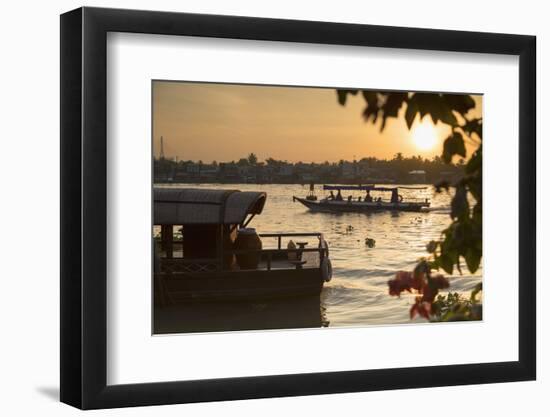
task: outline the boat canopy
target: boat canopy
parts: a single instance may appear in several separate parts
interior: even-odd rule
[[[391,192],[395,190],[401,189],[420,190],[426,189],[429,187],[410,187],[406,186],[392,187],[383,187],[372,184],[370,185],[323,185],[323,190],[331,190],[338,191],[336,190],[347,191],[387,191]]]
[[[372,190],[376,187],[372,184],[370,185],[323,185],[323,190],[342,190],[346,191],[359,190],[367,191],[365,190]]]
[[[213,224],[243,224],[248,215],[256,215],[262,212],[266,199],[266,192],[242,192],[238,190],[213,190],[190,188],[170,188],[154,187],[154,225]]]

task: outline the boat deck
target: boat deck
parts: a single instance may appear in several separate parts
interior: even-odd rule
[[[303,269],[312,268],[320,268],[320,259],[319,252],[304,252],[301,256],[301,260],[306,262],[302,266]],[[271,270],[280,269],[295,269],[296,265],[288,259],[277,259],[271,261]],[[267,260],[262,259],[259,265],[258,264],[258,269],[263,270],[268,269],[267,264]]]

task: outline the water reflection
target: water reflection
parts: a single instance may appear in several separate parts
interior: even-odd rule
[[[244,307],[228,306],[204,307],[201,312],[195,307],[189,309],[190,317],[185,317],[185,311],[171,313],[175,308],[171,307],[165,312],[168,329],[178,327],[172,321],[182,320],[187,331],[198,331],[205,321],[207,328],[223,331],[268,328],[321,327],[328,319],[331,327],[382,324],[410,323],[409,310],[415,296],[406,294],[399,298],[389,296],[387,282],[399,270],[412,270],[418,258],[426,256],[426,245],[430,240],[439,238],[441,231],[450,224],[450,196],[446,193],[435,194],[432,187],[426,191],[403,190],[404,199],[431,199],[430,212],[422,213],[389,211],[368,213],[333,213],[311,212],[299,203],[292,203],[292,195],[305,196],[308,188],[293,184],[232,184],[228,185],[212,184],[194,185],[190,187],[209,188],[232,188],[244,191],[265,191],[268,197],[264,211],[253,219],[251,226],[256,228],[259,233],[284,232],[322,232],[329,244],[333,271],[333,279],[325,284],[320,301],[305,303],[294,302],[294,314],[289,314],[283,306],[257,304]],[[464,265],[463,274],[450,277],[452,291],[467,294],[481,281],[481,269],[475,274],[469,274]],[[263,248],[274,248],[277,241],[265,239]],[[366,238],[375,239],[375,246],[371,248],[365,244]]]
[[[276,300],[269,300],[251,303],[244,302],[230,303],[217,302],[213,303],[177,304],[155,308],[154,321],[154,334],[202,332],[246,330],[314,328],[327,327],[329,323],[326,317],[326,310],[319,297],[301,297]]]

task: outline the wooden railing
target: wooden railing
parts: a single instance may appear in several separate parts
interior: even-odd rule
[[[321,233],[265,233],[258,236],[261,238],[277,238],[277,249],[250,249],[236,250],[238,249],[223,250],[220,257],[216,258],[191,259],[187,258],[161,258],[161,263],[172,263],[181,265],[181,269],[196,272],[201,272],[201,268],[195,266],[200,265],[217,265],[217,270],[222,271],[224,270],[223,260],[225,256],[230,255],[253,254],[259,254],[261,260],[265,260],[267,270],[271,270],[273,265],[274,260],[288,258],[291,265],[291,257],[301,261],[303,253],[308,253],[315,252],[319,253],[319,261],[322,262],[323,258],[328,255],[328,248]],[[317,247],[305,248],[282,248],[282,238],[286,237],[315,237],[319,239],[319,244]],[[205,272],[211,270],[207,268],[202,268]],[[181,244],[181,241],[173,241],[174,244],[178,243]],[[162,269],[172,269],[170,267]]]
[[[278,238],[278,249],[281,249],[282,239],[282,237],[318,237],[321,241],[323,236],[322,233],[301,233],[297,232],[295,233],[267,233],[259,234],[259,237],[270,238],[274,237]]]

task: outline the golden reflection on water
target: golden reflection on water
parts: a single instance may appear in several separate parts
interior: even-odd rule
[[[185,187],[238,189],[242,191],[266,191],[267,201],[262,214],[255,217],[250,225],[260,233],[285,232],[322,232],[329,245],[333,271],[333,279],[325,285],[320,300],[312,300],[302,305],[291,302],[276,302],[243,306],[228,305],[213,307],[195,307],[187,312],[173,315],[170,324],[163,332],[238,330],[335,326],[351,326],[410,323],[409,310],[413,296],[392,297],[388,295],[387,281],[399,270],[412,270],[418,258],[427,255],[425,246],[428,241],[438,238],[440,233],[450,222],[449,214],[450,196],[444,193],[436,194],[431,186],[426,190],[399,190],[406,200],[412,198],[431,198],[431,211],[426,213],[401,212],[351,213],[312,213],[298,202],[292,203],[292,195],[305,196],[309,186],[296,185],[220,184],[186,185]],[[474,275],[466,274],[451,277],[451,292],[467,293],[483,278],[481,269]],[[364,244],[367,237],[376,240],[376,247],[370,248]],[[263,241],[264,248],[275,247],[276,242]],[[323,196],[323,191],[317,191],[319,197]],[[182,186],[180,183],[166,186]],[[201,310],[208,309],[208,314]]]

